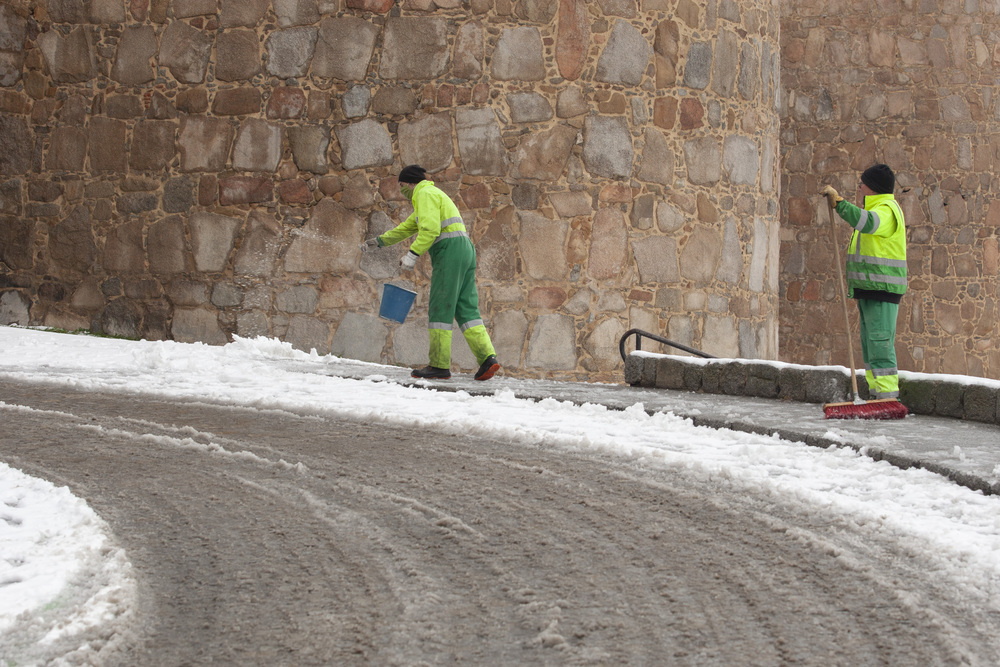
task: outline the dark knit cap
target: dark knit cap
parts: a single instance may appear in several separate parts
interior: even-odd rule
[[[402,169],[398,177],[398,181],[401,183],[417,184],[424,180],[425,180],[426,170],[418,165],[409,165]]]
[[[884,164],[877,164],[864,171],[861,177],[861,182],[877,194],[892,194],[895,186],[895,177],[893,172],[890,167]]]

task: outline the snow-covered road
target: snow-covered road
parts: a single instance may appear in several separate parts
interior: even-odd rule
[[[463,660],[473,663],[642,662],[655,655],[675,655],[677,664],[775,664],[793,657],[810,664],[899,664],[995,664],[1000,563],[1000,502],[920,470],[899,470],[843,449],[820,450],[775,438],[701,428],[672,415],[518,399],[503,389],[490,397],[434,392],[390,383],[377,365],[365,381],[334,377],[338,360],[302,354],[277,341],[238,341],[225,347],[106,340],[0,328],[0,419],[11,425],[0,444],[0,460],[82,494],[112,529],[96,560],[65,577],[78,582],[119,567],[120,579],[107,576],[81,608],[100,611],[98,627],[119,627],[125,654],[151,665],[168,637],[188,651],[203,650],[195,625],[224,638],[217,658],[319,664],[333,656],[360,664]],[[15,611],[2,600],[0,645],[31,654],[48,632],[41,622],[53,598],[46,592]],[[35,590],[26,573],[41,562],[46,540],[18,541],[10,521],[0,522],[0,574],[5,590]],[[17,506],[19,532],[46,520],[28,501],[48,495],[24,492]],[[287,371],[289,360],[315,368],[315,374]],[[251,607],[204,607],[206,598]],[[32,483],[7,470],[13,489]],[[291,593],[301,614],[277,602]],[[333,639],[314,643],[321,622]],[[102,525],[89,514],[79,524]],[[80,639],[94,635],[80,624]],[[264,650],[254,644],[274,637]]]

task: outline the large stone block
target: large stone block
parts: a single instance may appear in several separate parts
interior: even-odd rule
[[[487,325],[496,350],[498,359],[502,365],[512,368],[520,367],[525,342],[528,330],[528,322],[522,310],[511,309],[502,311],[494,315],[491,322]]]
[[[277,293],[275,301],[277,309],[282,312],[289,313],[310,314],[314,313],[319,302],[319,296],[315,286],[309,285],[296,285]]]
[[[340,204],[329,199],[324,199],[317,204],[309,220],[298,232],[290,245],[285,257],[285,270],[291,272],[344,274],[352,272],[358,264],[360,252],[359,245],[363,239],[365,224],[362,218]]]
[[[382,354],[388,338],[388,326],[375,315],[364,315],[349,312],[345,314],[343,319],[337,328],[330,349],[330,353],[341,357],[373,362],[378,362],[382,360]]]
[[[614,84],[636,86],[641,83],[651,57],[651,47],[646,38],[633,26],[627,22],[618,19],[598,61],[595,76],[596,80]]]
[[[257,32],[250,30],[237,29],[220,32],[216,39],[215,78],[221,81],[248,81],[261,72],[260,45]]]
[[[718,34],[712,76],[712,90],[724,99],[733,97],[736,87],[736,79],[739,67],[739,39],[736,34],[723,28]]]
[[[349,170],[372,167],[392,165],[393,159],[393,154],[391,137],[384,127],[373,119],[366,119],[361,121],[337,128],[337,137],[341,147],[341,158],[344,169]]]
[[[294,162],[299,169],[317,174],[326,174],[329,170],[327,159],[327,152],[330,142],[330,131],[328,127],[317,125],[298,126],[289,126],[287,129],[289,144]]]
[[[413,367],[425,366],[428,362],[429,335],[426,323],[411,316],[407,320],[407,322],[394,328],[392,332],[392,359],[395,363]]]
[[[547,121],[553,117],[554,113],[551,104],[542,94],[531,92],[508,93],[507,98],[508,105],[511,111],[511,120],[516,123],[534,123]]]
[[[97,248],[93,232],[90,213],[85,206],[77,206],[67,217],[50,231],[48,241],[49,256],[55,265],[65,270],[86,273],[92,268],[97,257]]]
[[[517,263],[516,257],[517,235],[514,226],[514,207],[509,206],[502,209],[490,220],[486,232],[477,240],[477,256],[478,274],[483,279],[505,282],[514,279]]]
[[[703,137],[686,141],[684,145],[685,162],[689,181],[696,185],[715,185],[721,178],[721,150],[718,140],[712,137]]]
[[[270,123],[262,119],[248,119],[242,123],[236,138],[233,150],[233,168],[242,171],[251,171],[272,172],[276,170],[282,154],[282,126]]]
[[[680,280],[676,239],[662,236],[650,236],[644,238],[633,240],[631,244],[641,283],[653,283],[657,284],[674,283]]]
[[[274,184],[272,179],[267,176],[254,177],[250,176],[232,176],[218,180],[219,194],[219,203],[224,206],[270,202],[274,199]]]
[[[277,18],[278,26],[282,28],[293,26],[309,25],[319,21],[320,16],[316,0],[273,0],[274,11]]]
[[[345,81],[360,81],[365,79],[374,51],[379,29],[370,22],[353,16],[324,19],[320,25],[312,65],[313,74],[317,76],[338,79]]]
[[[438,113],[400,124],[398,130],[398,139],[401,164],[419,164],[431,173],[441,171],[450,165],[454,157],[452,123],[450,113]]]
[[[559,16],[556,46],[556,62],[559,73],[562,77],[570,81],[577,80],[582,73],[588,54],[590,43],[590,23],[587,13],[587,3],[583,0],[560,0],[558,12]]]
[[[230,88],[217,91],[212,102],[212,114],[218,116],[245,116],[256,115],[260,112],[262,105],[262,97],[261,92],[256,86],[243,86],[235,88]]]
[[[626,178],[631,176],[634,153],[631,136],[625,118],[619,117],[590,116],[585,120],[583,151],[582,156],[584,164],[591,175],[609,178]]]
[[[547,371],[564,370],[574,370],[577,365],[575,328],[573,318],[566,315],[551,314],[538,316],[531,332],[525,364],[528,368],[535,368]]]
[[[0,216],[0,260],[9,267],[16,270],[31,270],[34,264],[34,247],[36,236],[36,223],[32,220],[15,216]]]
[[[12,4],[5,4],[0,7],[0,51],[23,51],[27,25],[27,20],[23,17],[19,16]]]
[[[161,37],[159,56],[159,66],[168,68],[177,81],[191,84],[204,82],[213,45],[213,40],[211,36],[182,21],[173,21],[168,24]]]
[[[167,168],[176,153],[175,140],[177,125],[172,121],[142,120],[137,122],[133,131],[133,137],[131,149],[128,154],[129,163],[132,171],[160,171]]]
[[[21,51],[14,52],[8,51],[0,51],[0,87],[12,87],[16,85],[21,78],[24,64],[24,53]]]
[[[248,218],[246,227],[247,231],[234,259],[234,274],[239,275],[266,277],[274,276],[277,258],[282,245],[282,232],[280,224],[271,216],[259,209],[254,209]]]
[[[128,26],[123,29],[116,55],[111,71],[111,78],[127,86],[133,86],[147,83],[154,80],[155,74],[151,60],[156,56],[158,45],[155,30],[152,26]],[[121,6],[120,2],[116,3]]]
[[[171,333],[173,340],[185,343],[191,343],[200,342],[213,345],[224,345],[229,342],[228,337],[221,329],[216,312],[205,308],[175,308],[171,328]]]
[[[181,171],[209,171],[216,172],[225,170],[234,134],[232,125],[226,119],[201,116],[186,116],[181,117],[179,134],[177,141],[181,157]]]
[[[546,71],[543,55],[542,39],[538,29],[533,27],[514,27],[503,30],[494,50],[491,63],[491,71],[494,78],[500,80],[539,81],[545,79]]]
[[[193,214],[189,221],[192,248],[196,270],[203,272],[220,272],[226,268],[229,256],[234,246],[236,235],[243,222],[237,218],[200,211]]]
[[[34,141],[25,119],[3,114],[0,118],[0,175],[23,175],[29,171],[31,163],[32,148]]]
[[[693,231],[681,250],[679,266],[681,276],[697,286],[707,286],[715,277],[720,262],[722,242],[718,229],[713,226],[698,225]]]
[[[183,219],[179,216],[171,216],[150,225],[147,235],[147,259],[150,272],[156,274],[167,274],[184,272],[188,270],[189,264],[185,240],[185,233]]]
[[[82,171],[87,158],[87,133],[82,127],[56,127],[52,131],[52,138],[45,156],[45,168],[59,171]],[[16,149],[5,156],[9,159],[18,159]],[[0,155],[0,169],[3,169],[3,159]],[[6,144],[0,136],[0,145]],[[23,144],[20,149],[26,148],[29,144]],[[4,120],[0,117],[0,125],[1,127]],[[0,126],[0,134],[4,131]]]
[[[383,115],[409,116],[417,109],[418,101],[413,91],[409,86],[402,85],[398,86],[383,86],[379,88],[371,102],[371,108],[375,113]]]
[[[222,28],[243,27],[255,27],[264,17],[271,5],[270,0],[221,0],[220,23]]]
[[[726,219],[724,225],[720,259],[715,278],[725,283],[734,284],[738,283],[742,275],[744,262],[743,250],[739,236],[737,219],[731,216]]]
[[[91,171],[112,171],[121,172],[126,170],[126,123],[122,121],[100,117],[92,117],[88,129],[88,152]]]
[[[588,256],[588,275],[595,279],[607,279],[617,277],[623,268],[626,258],[628,237],[625,218],[620,208],[601,208],[594,217],[593,227]]]
[[[619,368],[621,364],[621,359],[619,351],[619,342],[627,327],[620,320],[611,318],[600,321],[583,341],[583,347],[592,357],[598,371],[610,371]]]
[[[264,44],[267,51],[267,72],[282,79],[302,77],[307,75],[315,49],[319,31],[317,27],[299,27],[273,31]]]
[[[676,162],[674,152],[670,147],[662,132],[655,128],[647,128],[644,133],[643,146],[641,153],[638,179],[642,181],[657,183],[668,186],[673,185],[675,166]]]
[[[91,80],[96,74],[96,63],[90,28],[77,27],[65,35],[56,30],[49,30],[38,35],[37,42],[46,64],[49,73],[55,83],[80,83]]]
[[[257,310],[238,312],[236,321],[237,327],[236,332],[238,336],[245,338],[254,338],[262,336],[267,337],[271,336],[270,325],[267,316],[264,312]]]
[[[554,182],[561,178],[577,139],[577,131],[569,126],[558,125],[548,131],[527,134],[519,146],[514,157],[514,175],[518,178],[525,178],[548,182]]]
[[[447,25],[445,19],[422,17],[395,17],[388,19],[383,38],[383,48],[378,74],[385,79],[427,80],[439,77],[448,69],[449,53],[447,38]]]
[[[109,335],[134,339],[140,336],[142,321],[142,311],[139,305],[128,298],[118,298],[109,302],[100,317],[100,324],[102,332]]]
[[[685,85],[691,88],[702,90],[708,86],[711,78],[713,52],[711,43],[705,42],[693,42],[689,49],[685,63],[683,80]]]
[[[520,212],[520,230],[519,243],[525,272],[532,278],[538,280],[564,280],[569,268],[566,258],[566,247],[569,224],[562,220],[552,220],[531,212]]]
[[[126,18],[124,4],[119,0],[93,0],[90,10],[90,22],[97,24],[109,24],[124,23]]]
[[[740,65],[737,83],[737,89],[744,100],[751,101],[756,101],[760,88],[761,67],[760,62],[760,54],[756,46],[748,40],[740,45]]]
[[[506,175],[506,153],[495,112],[489,108],[476,109],[460,108],[456,110],[456,129],[462,170],[467,175]]]
[[[456,36],[452,66],[452,75],[461,79],[478,79],[483,73],[484,48],[483,43],[482,25],[474,20],[461,25]]]
[[[31,303],[27,296],[16,290],[7,290],[0,293],[0,325],[9,325],[14,324],[22,326],[26,326],[30,324],[30,311]]]
[[[120,225],[107,234],[101,264],[106,270],[127,273],[142,273],[145,269],[145,252],[143,244],[143,225],[141,221],[135,220]]]
[[[723,163],[730,182],[736,185],[756,185],[759,168],[761,150],[754,140],[748,137],[733,135],[725,137],[723,152]]]
[[[716,316],[710,315],[705,317],[704,324],[704,331],[702,336],[701,345],[702,350],[717,357],[730,358],[735,358],[739,356],[738,333],[735,316]]]

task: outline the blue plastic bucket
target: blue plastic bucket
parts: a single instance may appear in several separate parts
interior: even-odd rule
[[[381,318],[395,321],[400,323],[404,322],[415,300],[416,292],[402,287],[386,283],[383,288],[379,314]]]

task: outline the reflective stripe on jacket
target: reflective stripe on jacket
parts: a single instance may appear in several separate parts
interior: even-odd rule
[[[866,196],[864,210],[845,200],[837,204],[837,214],[855,229],[850,242],[846,264],[846,277],[849,296],[853,297],[854,289],[874,290],[903,295],[906,291],[907,275],[905,225],[902,211],[891,193]]]
[[[432,181],[424,180],[415,186],[412,194],[413,213],[396,227],[380,236],[381,245],[392,245],[409,237],[416,233],[416,237],[409,250],[420,256],[440,238],[446,238],[466,233],[463,220],[457,207],[447,194],[435,186]]]

